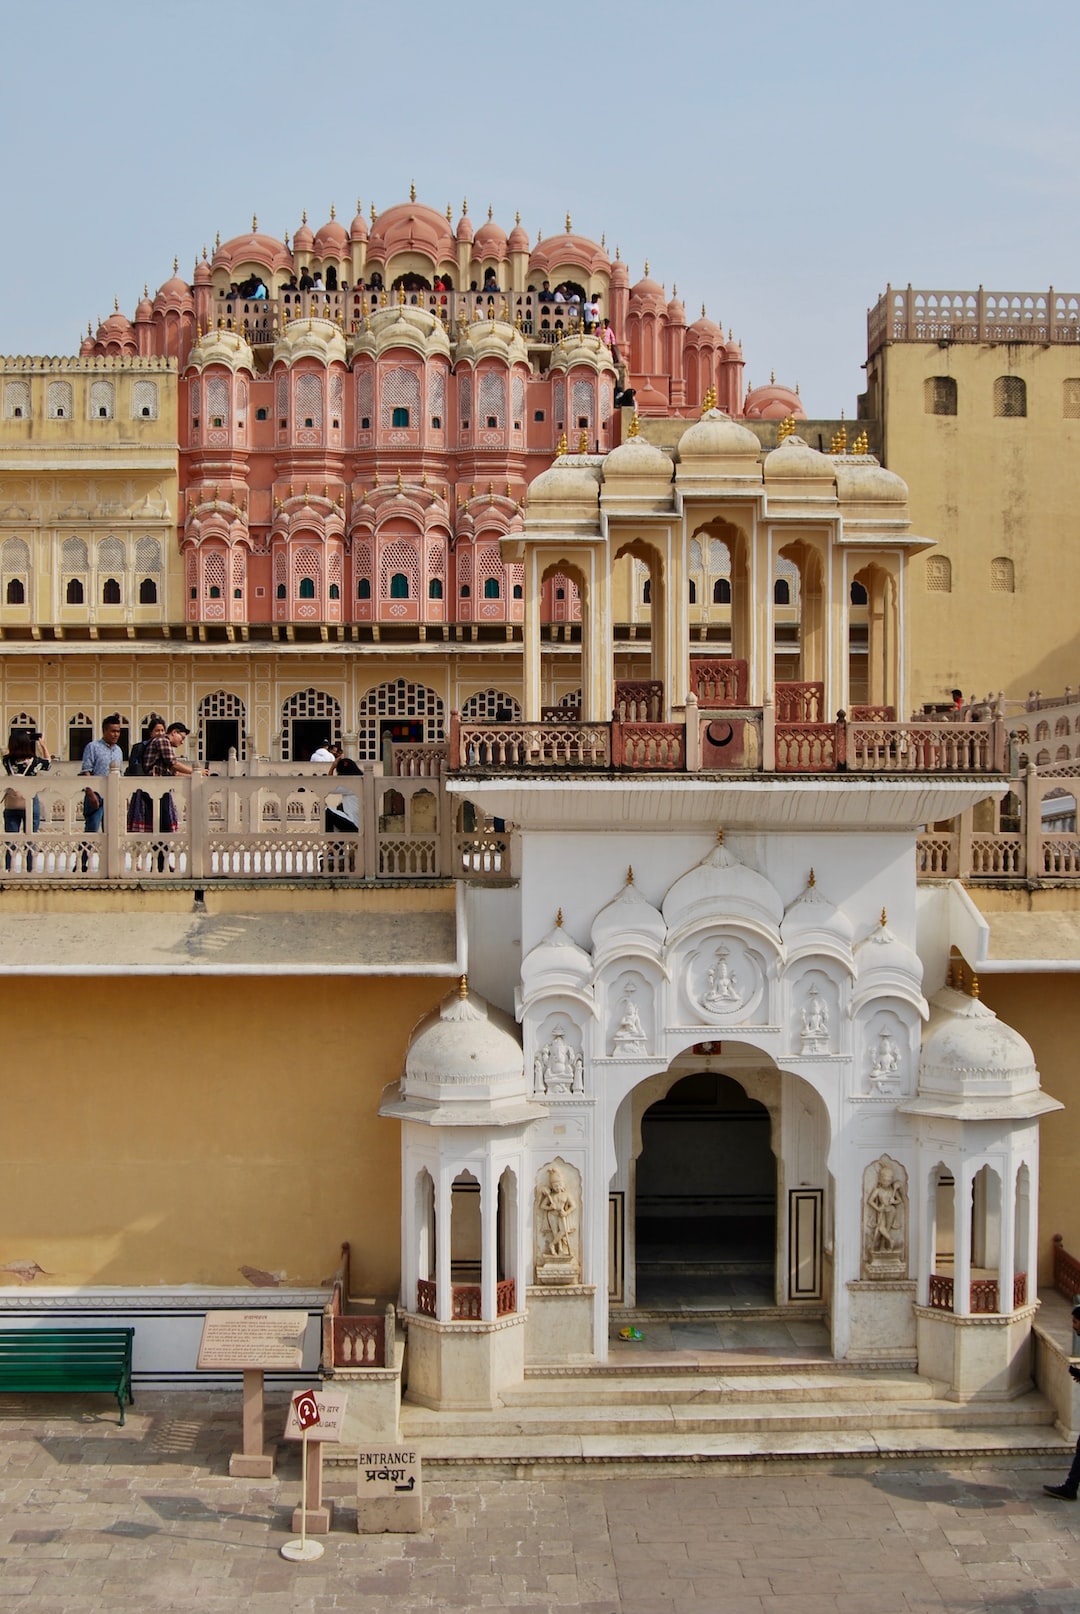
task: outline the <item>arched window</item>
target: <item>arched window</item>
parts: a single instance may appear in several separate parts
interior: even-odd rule
[[[715,581],[713,589],[713,603],[730,605],[732,597],[730,579],[722,576]]]
[[[695,604],[697,600],[697,583],[691,578],[688,585],[688,596],[690,604]]]
[[[370,600],[371,596],[371,579],[363,577],[358,580],[357,587],[357,596],[358,600]]]
[[[500,583],[498,577],[490,576],[485,579],[483,592],[486,599],[497,599],[501,598]]]
[[[429,582],[429,598],[435,600],[441,600],[443,597],[443,584],[441,579],[437,578],[432,578]]]
[[[309,577],[300,578],[298,594],[300,599],[315,599],[315,581]]]
[[[850,604],[858,606],[866,606],[868,602],[867,590],[863,584],[857,581],[853,581],[850,588]]]
[[[287,591],[285,583],[281,582],[276,585],[275,597],[279,600],[285,600],[287,597]],[[194,598],[194,590],[193,595]]]
[[[514,583],[512,590],[512,598],[515,600],[519,600],[523,599],[523,585],[519,583]]]
[[[334,600],[340,599],[340,586],[336,583],[330,583],[328,589],[328,595],[329,599]]]
[[[951,563],[947,557],[939,555],[929,556],[926,563],[926,585],[929,592],[951,593]]]
[[[471,597],[471,589],[470,585],[466,583],[461,585],[460,592],[460,597],[463,599],[467,599]]]
[[[774,605],[790,605],[790,585],[786,578],[777,578],[774,583]]]
[[[144,578],[139,584],[139,603],[144,605],[157,603],[158,598],[156,581],[151,578]]]
[[[7,583],[6,600],[7,604],[25,604],[25,590],[23,582],[19,579],[12,579]]]
[[[84,584],[79,578],[70,578],[67,583],[65,594],[66,603],[70,605],[80,605],[84,603]]]
[[[394,599],[407,599],[409,595],[409,586],[406,574],[399,572],[392,575],[390,581],[389,598]]]
[[[121,603],[121,590],[119,581],[114,578],[107,578],[104,583],[102,591],[102,603],[108,605],[116,605]]]
[[[924,411],[928,414],[943,416],[957,416],[957,384],[954,378],[946,376],[928,377],[924,382]]]
[[[397,428],[408,428],[410,423],[410,417],[409,410],[404,407],[395,407],[392,411],[392,415],[391,426]]]
[[[651,578],[647,576],[643,583],[642,596],[642,603],[646,605],[651,604]]]
[[[68,419],[72,417],[73,411],[73,392],[70,382],[55,381],[49,384],[47,396],[47,411],[50,418],[59,419]]]
[[[1080,378],[1068,378],[1063,381],[1063,417],[1067,419],[1080,419]]]
[[[1016,376],[1000,376],[993,382],[993,412],[996,417],[1011,418],[1027,417],[1026,381]]]
[[[995,557],[990,564],[990,585],[991,591],[1013,593],[1015,589],[1014,563],[1009,557]]]
[[[216,584],[210,584],[208,591],[208,596],[212,599],[220,599],[222,596],[222,591],[220,585]]]

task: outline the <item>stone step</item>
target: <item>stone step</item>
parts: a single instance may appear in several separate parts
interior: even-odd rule
[[[683,1374],[658,1369],[654,1373],[592,1374],[540,1378],[530,1373],[523,1384],[502,1392],[502,1401],[507,1408],[670,1404],[675,1405],[719,1403],[746,1406],[756,1403],[851,1401],[855,1398],[878,1401],[929,1401],[935,1399],[935,1383],[912,1373],[881,1370],[836,1372],[793,1371],[789,1364],[781,1375],[758,1369],[729,1375],[726,1371]]]
[[[401,1410],[401,1436],[423,1442],[426,1451],[430,1440],[462,1439],[470,1447],[479,1441],[555,1437],[566,1443],[591,1436],[602,1441],[616,1437],[737,1436],[754,1442],[759,1435],[813,1434],[831,1440],[852,1429],[865,1431],[880,1439],[888,1432],[922,1429],[936,1436],[974,1430],[1008,1439],[1021,1430],[1039,1429],[1045,1437],[1052,1432],[1053,1411],[1042,1396],[1035,1392],[1008,1403],[964,1404],[931,1397],[902,1401],[871,1398],[830,1401],[805,1400],[776,1403],[717,1399],[688,1407],[683,1404],[509,1406],[464,1414],[432,1411],[404,1403]]]
[[[880,1466],[884,1460],[928,1466],[1002,1459],[1016,1465],[1066,1465],[1073,1446],[1046,1425],[942,1428],[926,1424],[881,1429],[867,1420],[825,1431],[787,1428],[754,1431],[722,1430],[705,1433],[672,1430],[663,1435],[598,1432],[509,1434],[480,1436],[467,1431],[423,1436],[422,1453],[425,1466],[463,1475],[477,1471],[523,1477],[533,1470],[556,1470],[583,1464],[624,1472],[651,1473],[659,1463],[688,1473],[710,1462],[737,1473],[757,1473],[765,1469],[795,1471],[813,1462]]]

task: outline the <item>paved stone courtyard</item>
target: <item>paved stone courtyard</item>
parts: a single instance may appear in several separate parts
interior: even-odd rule
[[[516,1609],[532,1614],[567,1608],[590,1614],[913,1614],[937,1609],[966,1614],[1076,1614],[1080,1609],[1080,1507],[1042,1497],[1041,1483],[1063,1477],[1057,1470],[986,1464],[975,1469],[919,1470],[879,1465],[865,1471],[824,1465],[744,1475],[710,1465],[678,1473],[660,1464],[628,1474],[577,1469],[519,1478],[426,1476],[426,1530],[415,1537],[359,1537],[347,1475],[332,1469],[327,1489],[341,1504],[323,1559],[312,1565],[291,1565],[279,1556],[299,1493],[299,1452],[283,1445],[273,1481],[231,1481],[227,1456],[239,1443],[240,1394],[141,1391],[124,1428],[98,1397],[0,1397],[0,1611],[28,1614],[119,1614],[169,1611],[232,1614],[256,1594],[260,1614],[360,1609],[366,1614],[409,1614],[416,1610]]]

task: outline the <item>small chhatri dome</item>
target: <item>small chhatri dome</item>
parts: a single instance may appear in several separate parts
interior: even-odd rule
[[[796,391],[770,380],[769,384],[753,388],[747,394],[743,410],[745,418],[764,420],[782,420],[792,416],[796,419],[806,419],[806,412]]]
[[[599,912],[593,922],[591,935],[595,964],[599,963],[610,948],[622,950],[635,944],[645,951],[659,955],[666,939],[667,927],[661,912],[642,895],[634,881],[633,871],[630,867],[623,890]]]
[[[350,239],[354,241],[365,241],[368,236],[368,225],[363,215],[362,202],[358,197],[356,214],[350,227]]]
[[[343,255],[348,251],[349,236],[341,222],[337,220],[335,207],[331,205],[330,219],[320,227],[314,239],[313,250],[317,256]]]
[[[715,407],[707,410],[700,419],[686,430],[679,440],[677,452],[681,464],[698,459],[712,459],[758,457],[761,446],[755,434],[734,421],[725,413]]]
[[[1041,1091],[1039,1075],[1030,1046],[1020,1034],[1000,1020],[975,997],[947,986],[933,996],[929,1024],[923,1036],[917,1097],[900,1106],[902,1113],[948,1116],[964,1120],[1027,1119],[1061,1107],[1058,1102]]]
[[[606,455],[603,468],[605,481],[614,477],[639,477],[672,479],[675,465],[666,453],[635,432],[623,443]]]
[[[313,234],[307,222],[306,208],[302,214],[302,224],[294,233],[293,242],[294,252],[310,252],[312,248],[314,239]]]
[[[487,221],[476,231],[474,242],[478,256],[504,256],[508,248],[508,239],[501,227],[493,221],[491,208],[489,208]]]
[[[508,250],[515,251],[529,252],[529,237],[521,223],[520,211],[515,216],[515,227],[511,230],[508,240]]]
[[[425,1017],[413,1031],[406,1056],[402,1096],[454,1102],[522,1096],[525,1092],[523,1051],[512,1018],[469,989],[464,976],[458,986],[443,999],[437,1010]]]

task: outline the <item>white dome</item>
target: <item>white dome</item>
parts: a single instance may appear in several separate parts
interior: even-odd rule
[[[720,912],[727,918],[744,918],[763,926],[779,941],[777,931],[783,916],[783,904],[775,887],[761,874],[738,862],[722,843],[718,842],[700,863],[674,882],[663,900],[663,915],[671,932],[700,914],[713,918]]]
[[[673,461],[661,450],[639,435],[630,438],[608,453],[604,461],[604,476],[606,480],[612,477],[644,478],[653,479],[660,477],[667,481],[671,479],[674,469]]]
[[[680,461],[699,458],[709,459],[750,458],[757,460],[761,451],[761,445],[755,434],[718,409],[710,409],[679,438],[677,453]]]
[[[468,989],[464,979],[457,989],[444,998],[438,1009],[423,1019],[412,1034],[406,1057],[402,1096],[447,1102],[513,1098],[525,1094],[523,1051],[511,1018]]]
[[[854,932],[851,920],[823,894],[812,871],[805,891],[786,909],[781,928],[789,961],[810,953],[824,953],[836,958],[853,971],[854,967],[852,948]]]
[[[521,970],[523,1000],[527,1002],[537,995],[567,988],[580,991],[587,987],[592,975],[592,961],[588,953],[578,945],[564,928],[560,911],[556,926],[523,958]]]
[[[639,947],[659,957],[666,939],[667,927],[661,912],[642,895],[633,881],[633,874],[630,870],[626,883],[618,896],[600,910],[593,923],[591,937],[597,967],[610,945],[622,949]]]
[[[949,1116],[964,1120],[1028,1119],[1061,1107],[1058,1101],[1041,1092],[1039,1075],[1030,1046],[1020,1034],[1000,1020],[976,998],[948,987],[934,995],[929,1025],[923,1039],[917,1097],[901,1107],[905,1113]]]
[[[883,909],[879,923],[854,949],[857,983],[853,1008],[872,996],[894,995],[914,1004],[925,1018],[927,1011],[921,988],[923,966],[916,952],[896,936],[889,926]]]

